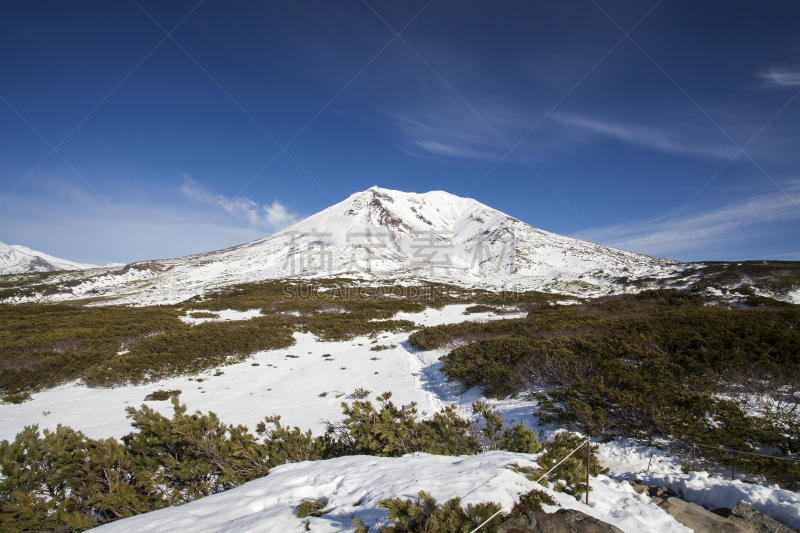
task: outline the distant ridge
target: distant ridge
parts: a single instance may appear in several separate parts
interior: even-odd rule
[[[58,258],[18,245],[10,245],[0,242],[0,274],[13,274],[75,270],[85,270],[99,267],[98,265],[77,263],[72,261]],[[119,264],[110,264],[109,266],[116,266]]]

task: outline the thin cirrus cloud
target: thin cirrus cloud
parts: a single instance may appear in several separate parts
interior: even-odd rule
[[[571,129],[580,131],[585,135],[612,138],[626,143],[669,153],[707,156],[719,158],[730,158],[734,152],[731,145],[696,142],[688,142],[686,132],[673,132],[667,129],[638,124],[622,123],[605,120],[598,120],[575,114],[567,113],[553,113],[552,118],[561,124]]]
[[[729,144],[702,139],[700,132],[689,129],[666,126],[656,126],[591,118],[580,114],[556,112],[548,118],[560,127],[543,139],[539,137],[535,147],[527,146],[526,150],[534,149],[545,154],[550,148],[567,146],[597,138],[611,139],[635,146],[673,154],[728,159],[735,153],[735,147]],[[507,153],[508,148],[488,126],[473,116],[441,109],[434,112],[418,113],[408,116],[392,115],[403,137],[398,147],[407,154],[421,158],[440,157],[496,160]],[[512,146],[522,136],[531,125],[522,121],[509,109],[500,109],[483,116]]]
[[[606,245],[641,253],[660,256],[677,257],[745,239],[762,224],[800,219],[800,207],[795,199],[800,191],[800,180],[796,180],[787,191],[790,196],[779,192],[764,195],[669,221],[669,217],[661,217],[632,224],[609,226],[596,229]],[[590,232],[579,232],[575,237],[590,239],[597,235]]]
[[[763,81],[765,86],[770,87],[800,87],[800,70],[796,69],[790,69],[783,67],[775,67],[761,72],[759,76]]]
[[[245,197],[238,197],[231,200],[222,195],[215,194],[209,191],[196,181],[188,176],[184,176],[184,182],[181,191],[187,197],[205,204],[220,206],[229,214],[235,218],[247,221],[250,226],[262,229],[280,230],[298,221],[299,217],[276,199],[270,204],[260,205]]]
[[[466,159],[495,159],[502,156],[499,139],[483,124],[476,124],[472,117],[461,113],[438,113],[428,115],[424,121],[395,115],[395,120],[405,139],[398,147],[409,155],[422,158],[437,156]]]

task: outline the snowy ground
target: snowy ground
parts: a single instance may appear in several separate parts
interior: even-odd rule
[[[438,357],[445,351],[417,353],[407,345],[408,334],[381,334],[377,344],[397,347],[380,351],[370,351],[372,339],[361,337],[345,342],[320,342],[311,334],[295,333],[296,345],[286,349],[259,352],[245,362],[219,368],[225,374],[214,377],[214,369],[199,376],[167,379],[145,385],[109,388],[90,388],[74,382],[35,394],[32,400],[19,405],[0,405],[0,439],[11,439],[27,425],[38,424],[41,430],[62,424],[82,431],[92,438],[120,437],[132,431],[124,408],[145,403],[171,417],[172,407],[169,401],[144,402],[145,396],[157,389],[182,390],[180,398],[191,410],[213,411],[226,423],[243,424],[254,430],[256,423],[273,414],[281,415],[283,422],[316,432],[324,430],[324,420],[338,420],[341,416],[341,404],[355,388],[362,387],[372,391],[371,399],[383,392],[392,391],[394,403],[405,404],[415,401],[419,412],[424,416],[459,398],[457,389],[447,384],[438,371]],[[395,318],[411,320],[421,325],[433,325],[471,320],[490,320],[524,315],[496,315],[492,313],[463,314],[467,304],[450,306],[442,310],[430,308],[423,313],[399,313]],[[196,323],[211,320],[244,320],[258,315],[258,311],[241,312],[221,311],[219,319],[184,319]],[[470,405],[465,394],[465,407]]]
[[[602,465],[611,469],[610,476],[620,481],[631,479],[640,480],[644,485],[667,487],[671,488],[685,499],[711,509],[723,507],[732,509],[737,503],[742,502],[792,528],[800,529],[800,494],[786,490],[782,490],[776,485],[763,485],[745,482],[739,479],[729,480],[730,471],[697,472],[681,473],[681,461],[691,460],[688,456],[676,456],[655,447],[644,446],[625,439],[619,439],[607,444],[599,444],[598,457]]]
[[[424,417],[453,402],[465,414],[471,414],[471,402],[484,398],[476,388],[465,392],[442,377],[438,358],[448,350],[417,352],[408,346],[408,334],[380,334],[378,344],[396,347],[381,351],[370,351],[372,339],[362,337],[346,342],[320,342],[311,334],[295,333],[296,344],[288,349],[259,352],[243,363],[220,368],[224,374],[215,377],[213,370],[203,375],[162,380],[154,384],[103,389],[73,383],[35,394],[33,399],[20,405],[0,405],[0,439],[11,439],[26,425],[53,428],[59,423],[81,430],[92,438],[121,437],[131,431],[124,407],[142,405],[145,396],[157,389],[181,389],[180,399],[192,410],[215,411],[225,423],[244,424],[252,430],[267,415],[280,414],[283,422],[321,433],[327,421],[341,418],[341,405],[358,386],[372,391],[371,398],[391,390],[395,404],[417,403],[417,408]],[[292,507],[303,498],[326,497],[333,512],[312,520],[312,531],[351,531],[353,515],[370,524],[385,515],[376,506],[381,497],[415,496],[418,490],[428,490],[441,500],[460,495],[466,503],[491,500],[504,503],[535,485],[504,467],[510,463],[529,464],[532,456],[496,452],[479,456],[458,458],[421,455],[401,458],[354,457],[281,466],[267,476],[237,489],[182,506],[111,524],[104,531],[301,531],[302,522],[294,516]],[[625,479],[638,479],[680,491],[687,500],[712,507],[734,507],[740,500],[794,528],[800,528],[800,495],[790,491],[710,477],[704,473],[680,474],[681,457],[669,457],[663,451],[622,440],[600,445],[599,459],[612,473],[596,478],[589,509],[568,496],[555,495],[561,505],[576,508],[614,524],[626,531],[688,531],[644,497],[634,494]],[[427,326],[471,320],[491,320],[520,316],[488,313],[463,314],[466,304],[415,314],[399,313],[396,317]],[[492,402],[509,422],[523,422],[542,431],[544,438],[551,438],[557,427],[538,427],[533,402],[519,398]],[[242,320],[258,316],[258,312],[222,311],[217,318],[186,318],[190,324],[210,320]],[[170,417],[170,402],[145,402]]]
[[[97,531],[107,533],[192,531],[213,532],[301,532],[306,521],[296,518],[294,508],[305,498],[323,499],[329,512],[318,518],[310,518],[310,530],[316,533],[353,531],[352,518],[358,518],[371,527],[377,520],[386,520],[386,513],[377,507],[381,499],[391,497],[415,497],[420,490],[425,490],[441,501],[460,495],[463,504],[491,501],[510,506],[517,495],[533,488],[544,488],[507,468],[508,464],[533,465],[532,456],[505,452],[490,452],[475,456],[450,457],[416,454],[398,458],[385,458],[365,456],[344,457],[325,461],[307,462],[284,465],[272,470],[269,476],[248,483],[239,488],[178,507],[169,508],[102,526]],[[574,508],[612,523],[627,532],[662,533],[690,531],[649,501],[649,497],[637,495],[627,483],[619,483],[605,476],[597,476],[588,507],[569,495],[549,491],[561,507]]]

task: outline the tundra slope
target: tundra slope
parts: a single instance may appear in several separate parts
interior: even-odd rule
[[[534,290],[591,296],[618,292],[627,281],[644,278],[659,279],[674,276],[686,267],[684,263],[638,254],[540,230],[474,200],[439,191],[417,194],[372,187],[270,236],[227,249],[174,259],[134,263],[121,269],[89,275],[66,274],[52,277],[47,296],[43,292],[8,298],[4,302],[60,301],[99,296],[123,304],[146,305],[178,302],[223,286],[269,279],[341,277],[360,283],[418,280],[497,290]]]

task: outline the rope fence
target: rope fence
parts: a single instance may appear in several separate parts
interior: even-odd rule
[[[775,455],[762,454],[751,452],[732,450],[720,447],[717,447],[699,444],[693,444],[693,448],[697,447],[701,447],[730,453],[734,453],[754,456],[771,459],[775,459],[789,462],[800,463],[800,459],[780,457]]]
[[[753,456],[766,459],[775,459],[790,462],[796,464],[800,464],[800,459],[780,457],[778,456],[726,449],[726,448],[697,444],[693,444],[691,449],[692,469],[695,470],[696,460],[696,448],[704,448],[724,452]],[[587,451],[587,468],[586,491],[585,504],[589,504],[590,463],[590,454],[591,438],[587,438],[554,466],[536,480],[535,483],[539,483],[579,450],[586,447]],[[516,498],[502,507],[491,516],[468,533],[476,533],[482,528],[505,510],[511,505],[516,503]],[[650,466],[648,463],[648,471]]]
[[[576,452],[585,446],[587,449],[587,469],[586,492],[586,503],[588,506],[589,486],[589,467],[590,445],[591,438],[588,438],[583,442],[543,475],[534,482],[538,483],[553,471]],[[471,533],[475,533],[497,516],[510,505],[516,502],[516,499],[504,506],[470,532]]]
[[[689,451],[691,463],[691,471],[698,471],[698,454],[702,448],[708,451],[711,456],[709,465],[729,462],[731,470],[730,477],[732,481],[736,478],[736,470],[753,473],[757,475],[766,475],[762,468],[771,461],[779,461],[793,466],[789,467],[790,471],[800,465],[800,458],[792,457],[782,457],[777,455],[757,453],[726,448],[721,446],[713,446],[693,443]],[[776,466],[774,475],[784,470]],[[722,458],[721,453],[727,454],[728,460]],[[700,458],[701,462],[709,459]]]

